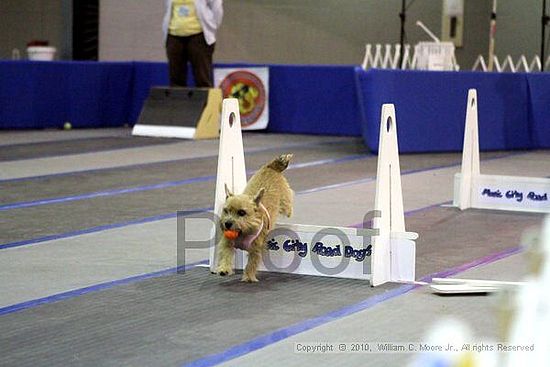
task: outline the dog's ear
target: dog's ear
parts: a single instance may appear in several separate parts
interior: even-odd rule
[[[226,199],[234,195],[229,189],[227,185],[227,184],[224,185],[225,189]]]
[[[265,192],[265,188],[261,188],[255,196],[254,199],[254,203],[255,201],[256,205],[259,205],[263,197]]]

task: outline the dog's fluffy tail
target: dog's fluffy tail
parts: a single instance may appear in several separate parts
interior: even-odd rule
[[[267,165],[270,168],[278,172],[283,172],[288,166],[290,161],[293,156],[293,154],[282,154]]]

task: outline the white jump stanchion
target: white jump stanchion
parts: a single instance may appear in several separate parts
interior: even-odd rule
[[[243,191],[247,183],[243,144],[238,99],[234,98],[224,99],[222,103],[221,127],[216,184],[214,212],[219,217],[226,199],[225,188],[226,183],[231,192],[238,193]],[[215,247],[210,245],[211,252],[209,257],[210,271],[215,272],[217,265],[216,252],[211,250]],[[215,234],[216,230],[214,227],[212,237],[216,242]]]
[[[415,281],[415,245],[414,240],[419,236],[412,232],[405,232],[405,227],[397,136],[397,130],[394,105],[390,104],[383,104],[381,114],[376,188],[375,205],[375,210],[379,211],[380,216],[374,219],[374,228],[379,229],[379,235],[373,237],[372,276],[371,284],[375,286],[390,281]]]
[[[414,282],[415,270],[415,239],[419,236],[415,233],[405,231],[395,119],[394,105],[383,105],[382,112],[375,206],[374,228],[361,228],[292,224],[279,224],[269,233],[266,245],[267,249],[259,269],[264,271],[368,280],[374,286],[390,281],[401,282]],[[225,200],[225,183],[237,193],[243,191],[246,184],[244,157],[237,101],[228,99],[223,101],[218,171],[214,212],[219,215]],[[247,252],[236,251],[235,269],[242,269],[246,263]],[[217,266],[215,256],[216,250],[214,242],[210,247],[210,269],[214,272]],[[232,126],[228,120],[232,113],[235,117]]]
[[[461,172],[454,175],[454,192],[453,205],[462,209],[473,208],[503,210],[550,213],[550,179],[546,178],[491,175],[484,175],[480,173],[477,101],[477,94],[475,89],[470,89],[468,96]]]
[[[480,175],[479,154],[478,122],[477,105],[477,91],[471,88],[468,93],[468,102],[466,114],[466,124],[464,136],[462,162],[461,166],[460,197],[459,209],[463,210],[471,206],[471,189],[473,180]]]

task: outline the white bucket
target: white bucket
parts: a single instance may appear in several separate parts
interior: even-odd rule
[[[40,61],[50,61],[54,60],[56,49],[55,47],[43,46],[32,46],[27,48],[27,51],[29,60]]]

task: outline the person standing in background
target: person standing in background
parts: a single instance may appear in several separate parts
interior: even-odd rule
[[[166,7],[163,23],[163,29],[166,45],[166,49],[169,65],[169,72],[170,86],[187,86],[187,63],[191,63],[196,87],[212,87],[212,60],[216,39],[216,33],[221,23],[223,15],[223,0],[165,0]]]

